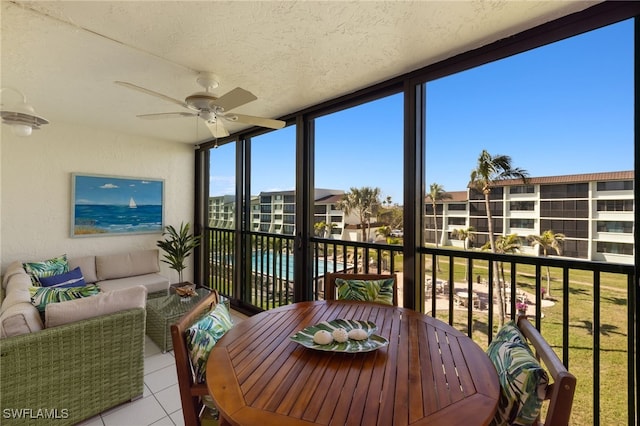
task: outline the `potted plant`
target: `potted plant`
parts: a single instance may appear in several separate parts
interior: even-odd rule
[[[200,236],[195,236],[190,233],[190,224],[182,222],[178,231],[171,225],[165,227],[163,234],[164,240],[157,241],[157,246],[165,252],[163,262],[169,264],[170,268],[178,272],[179,282],[182,283],[183,279],[182,271],[186,268],[185,260],[190,255],[192,250],[200,244]]]

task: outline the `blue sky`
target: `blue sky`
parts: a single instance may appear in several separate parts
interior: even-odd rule
[[[162,205],[163,182],[158,180],[133,179],[102,176],[90,176],[82,175],[80,176],[75,176],[75,193],[74,204],[81,204],[106,205],[128,205],[131,196],[133,197],[137,205]]]
[[[448,191],[464,190],[481,151],[512,156],[513,166],[528,170],[531,177],[625,170],[633,170],[633,22],[627,21],[578,36],[473,69],[427,83],[426,186],[436,181]],[[402,151],[403,135],[402,112],[403,96],[400,94],[316,119],[316,187],[348,190],[352,187],[372,186],[381,188],[383,197],[391,196],[393,201],[402,204]],[[252,149],[254,167],[251,192],[293,189],[295,181],[295,131],[292,127],[258,137]],[[224,146],[212,153],[212,195],[233,193],[234,147]]]

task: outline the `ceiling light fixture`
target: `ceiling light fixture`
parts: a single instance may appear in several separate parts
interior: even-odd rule
[[[38,129],[43,125],[50,122],[41,116],[36,115],[34,108],[27,103],[25,95],[17,89],[10,87],[0,88],[0,93],[6,90],[11,90],[19,94],[22,98],[22,102],[7,108],[2,107],[0,110],[0,117],[2,118],[2,122],[11,126],[14,134],[18,136],[25,137],[31,135],[33,129]]]

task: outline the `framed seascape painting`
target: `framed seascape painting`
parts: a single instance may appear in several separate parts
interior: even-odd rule
[[[71,237],[80,237],[148,233],[162,233],[164,226],[164,180],[154,179],[97,175],[91,175],[72,173],[72,206]]]

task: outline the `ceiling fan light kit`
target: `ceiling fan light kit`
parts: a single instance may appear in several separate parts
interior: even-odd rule
[[[139,118],[150,119],[185,117],[199,117],[204,121],[214,138],[229,136],[229,132],[224,126],[220,119],[230,122],[235,122],[270,128],[279,129],[286,125],[284,121],[238,114],[228,114],[226,112],[258,99],[257,97],[247,90],[238,87],[219,97],[209,91],[219,86],[218,78],[213,73],[201,72],[195,80],[206,91],[196,92],[186,97],[184,102],[160,93],[126,82],[116,80],[115,84],[150,95],[181,106],[194,112],[174,112],[138,115]]]
[[[6,108],[2,107],[0,114],[3,123],[10,125],[13,133],[18,136],[25,137],[32,134],[33,129],[39,129],[41,126],[49,123],[49,121],[42,117],[37,115],[33,107],[27,103],[25,95],[17,89],[10,87],[0,88],[0,93],[6,90],[11,90],[22,96],[22,102],[16,104],[11,107]]]

